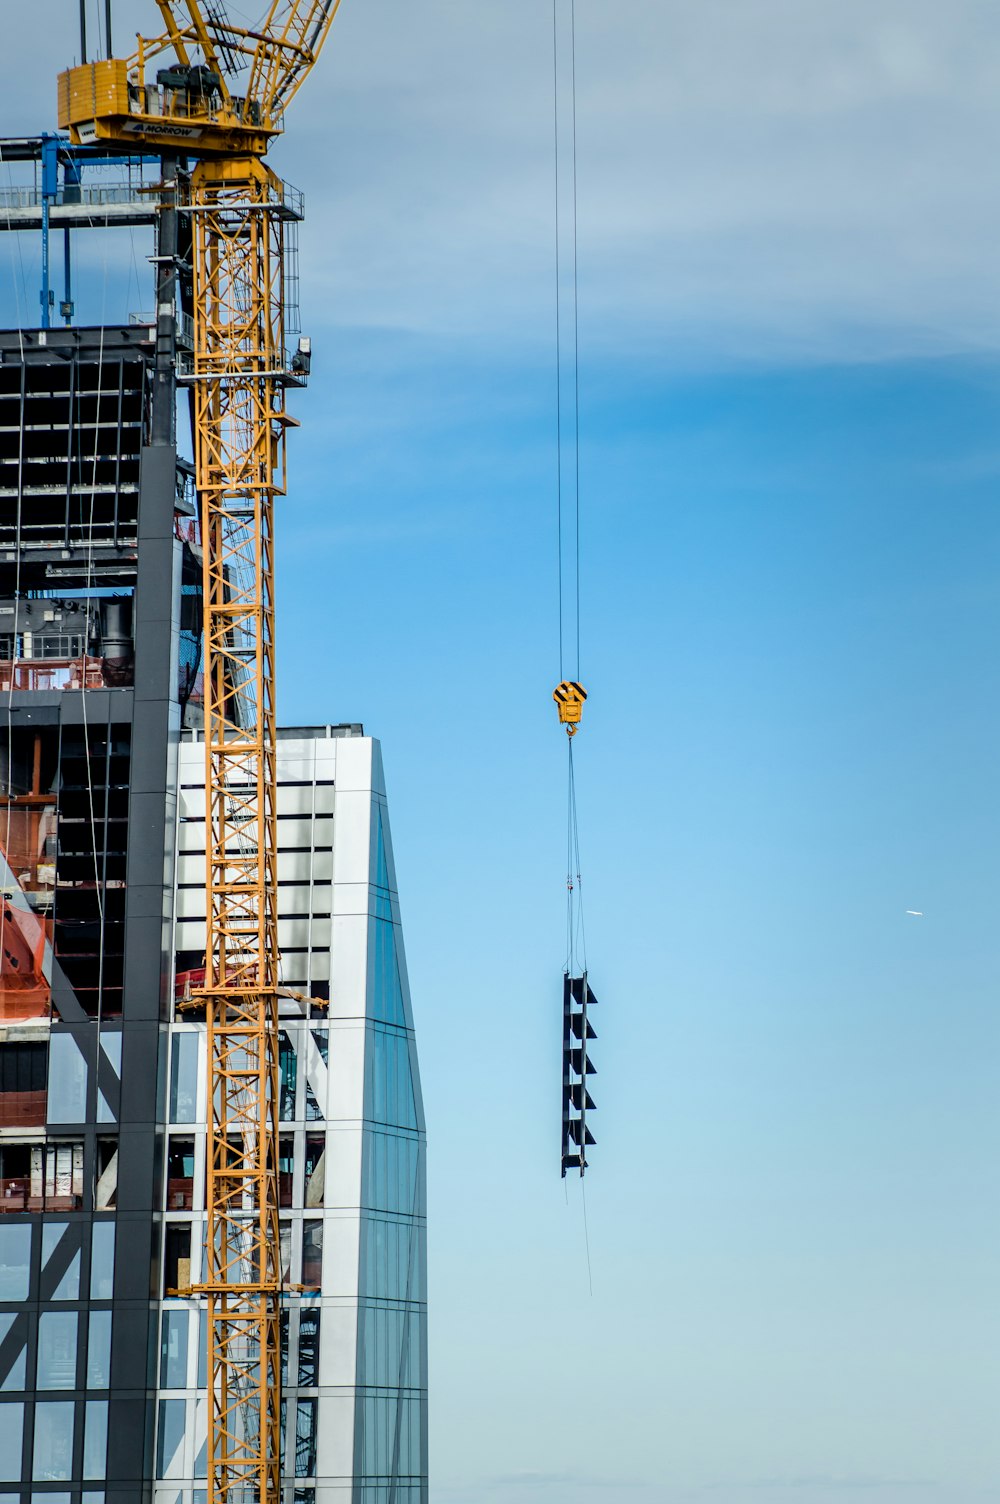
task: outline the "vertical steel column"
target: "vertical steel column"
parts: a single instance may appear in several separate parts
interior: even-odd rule
[[[277,1203],[277,1030],[276,803],[272,533],[274,496],[284,490],[281,184],[258,160],[201,163],[193,178],[195,353],[194,359],[195,447],[204,557],[207,917],[205,1001],[209,1058],[206,1272],[209,1373],[208,1483],[210,1504],[278,1504],[280,1485],[279,1237]]]
[[[176,410],[176,298],[178,239],[178,162],[175,154],[165,153],[161,155],[161,179],[156,248],[156,352],[151,420],[151,443],[171,445],[175,442]]]
[[[50,207],[58,195],[58,141],[54,135],[46,133],[42,138],[41,165],[42,197],[42,240],[40,301],[41,307],[41,328],[48,330],[51,325],[51,311],[54,300],[51,290],[50,267]]]

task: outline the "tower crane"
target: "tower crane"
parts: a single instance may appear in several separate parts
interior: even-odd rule
[[[59,124],[76,144],[194,159],[187,211],[192,225],[194,449],[204,563],[204,650],[206,782],[206,972],[193,1001],[205,1007],[208,1056],[207,1220],[205,1281],[193,1290],[206,1298],[208,1373],[208,1497],[211,1504],[277,1504],[280,1497],[280,1271],[277,1197],[278,1019],[273,515],[275,498],[285,491],[286,390],[308,370],[308,346],[290,362],[284,349],[285,229],[289,213],[283,185],[263,160],[270,143],[282,131],[284,111],[319,55],[340,0],[269,0],[256,27],[230,22],[222,0],[157,0],[163,31],[138,39],[135,55],[81,64],[59,76]],[[174,258],[161,243],[160,288],[173,291]]]

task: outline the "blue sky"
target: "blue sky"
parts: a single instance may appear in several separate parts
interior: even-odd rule
[[[577,754],[589,959],[598,998],[595,1147],[587,1186],[591,1295],[579,1182],[561,1183],[557,1163],[566,747],[550,699],[556,664],[550,7],[345,0],[319,74],[296,101],[275,164],[308,194],[302,238],[303,315],[316,349],[312,385],[300,401],[278,556],[280,708],[287,721],[360,719],[383,743],[430,1132],[433,1488],[436,1504],[972,1504],[1000,1499],[995,1417],[1000,1394],[997,967],[1000,267],[1000,29],[985,2],[728,0],[578,6],[584,681],[591,692]],[[44,48],[11,22],[26,66],[0,107],[8,134],[43,127],[76,3],[39,0]],[[100,249],[83,281],[111,318],[146,303],[127,284],[143,250]],[[121,1],[122,25],[153,8]]]

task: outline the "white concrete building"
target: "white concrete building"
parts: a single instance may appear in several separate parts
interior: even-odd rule
[[[281,1002],[280,1195],[283,1274],[290,1287],[283,1320],[284,1504],[426,1504],[428,1496],[424,1121],[379,744],[355,726],[280,730],[278,764],[278,907],[283,986],[303,997]],[[177,1010],[168,1028],[163,1196],[159,1371],[153,1465],[156,1504],[201,1504],[205,1497],[205,1355],[199,1302],[168,1293],[199,1278],[203,1242],[206,1112],[204,1026]],[[198,732],[185,732],[180,747],[174,956],[177,1000],[198,981],[204,962],[204,748]]]

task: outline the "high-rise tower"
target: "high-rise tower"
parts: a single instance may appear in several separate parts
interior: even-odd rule
[[[49,184],[48,225],[156,221],[159,237],[157,312],[124,325],[0,331],[0,1230],[0,1504],[199,1504],[204,1497],[205,1375],[201,1301],[184,1292],[199,1279],[205,1215],[205,1025],[189,1004],[204,971],[204,758],[200,738],[201,564],[190,464],[178,451],[173,419],[185,358],[183,185],[165,163],[159,197],[68,173]],[[283,1282],[284,1504],[422,1504],[427,1498],[423,1120],[379,746],[351,725],[279,732],[278,908],[281,955],[280,1235]],[[8,228],[41,223],[43,190],[22,189],[8,207]],[[26,160],[44,144],[20,142]]]

